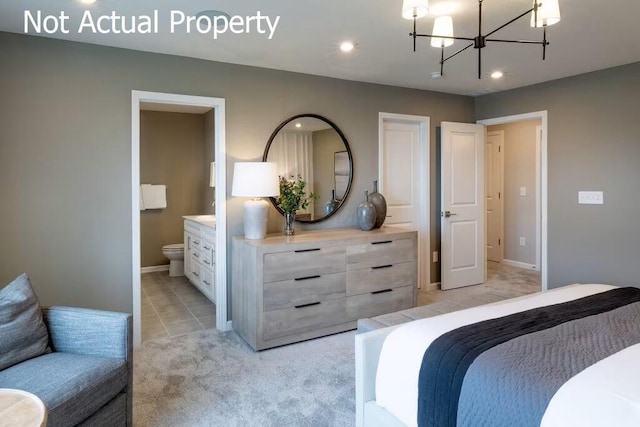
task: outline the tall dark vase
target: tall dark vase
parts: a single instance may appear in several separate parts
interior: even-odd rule
[[[374,228],[380,228],[384,222],[386,218],[387,209],[387,205],[386,200],[381,193],[378,192],[378,182],[377,180],[373,182],[374,189],[373,193],[369,194],[369,201],[375,206],[376,212],[376,218]]]
[[[367,190],[365,190],[365,200],[358,205],[357,210],[357,214],[358,224],[361,230],[368,231],[374,228],[376,217],[376,210],[374,205],[369,200],[369,195]]]
[[[335,189],[333,189],[332,192],[331,200],[325,204],[324,208],[325,212],[325,216],[330,214],[335,210],[339,203],[335,197]]]

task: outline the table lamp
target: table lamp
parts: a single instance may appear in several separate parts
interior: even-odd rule
[[[232,196],[241,197],[250,197],[253,199],[245,201],[243,209],[244,235],[246,239],[255,240],[263,239],[266,235],[269,203],[262,197],[274,197],[280,194],[279,187],[279,183],[276,163],[268,162],[237,162],[234,166],[234,170],[232,188]]]

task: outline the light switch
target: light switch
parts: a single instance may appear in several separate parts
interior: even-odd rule
[[[603,195],[603,191],[579,191],[578,198],[578,204],[597,204],[602,205],[604,202]]]
[[[527,188],[525,187],[520,187],[520,196],[526,196],[527,194]]]

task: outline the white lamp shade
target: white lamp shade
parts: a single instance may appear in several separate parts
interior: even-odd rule
[[[428,5],[428,0],[403,0],[402,10],[402,14],[403,18],[408,19],[419,18],[427,15],[429,10]]]
[[[215,162],[211,162],[210,165],[210,187],[215,187]]]
[[[452,37],[454,36],[453,29],[452,16],[438,16],[435,20],[432,34],[436,36],[445,36]],[[454,43],[453,39],[442,38],[438,37],[432,37],[431,40],[431,46],[439,48],[443,46],[446,47],[450,46]]]
[[[277,168],[277,164],[272,162],[237,162],[234,166],[234,171],[232,187],[232,196],[243,197],[274,197],[280,195]]]
[[[531,27],[537,27],[550,26],[560,21],[561,18],[560,13],[558,0],[534,0],[534,7],[536,2],[538,2],[537,17],[537,22],[536,19],[536,13],[532,12],[531,15]]]

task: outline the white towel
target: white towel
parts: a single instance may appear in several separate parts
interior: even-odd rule
[[[143,184],[141,188],[143,203],[145,209],[163,209],[167,207],[166,196],[166,185],[153,185]]]
[[[150,185],[148,184],[141,184],[139,188],[139,202],[140,210],[142,211],[146,209],[144,203],[143,193],[144,191],[143,189],[146,187],[150,187]]]

